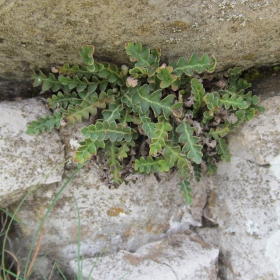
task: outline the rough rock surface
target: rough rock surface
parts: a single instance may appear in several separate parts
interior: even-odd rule
[[[96,48],[96,55],[99,59],[117,63],[129,63],[124,50],[124,44],[129,41],[137,41],[148,45],[152,48],[158,47],[162,48],[164,60],[177,59],[181,56],[190,57],[192,53],[202,54],[206,53],[215,55],[218,61],[218,71],[234,66],[248,67],[276,63],[280,61],[280,38],[279,34],[280,14],[280,0],[187,0],[160,1],[150,0],[143,0],[134,2],[127,0],[108,1],[50,0],[51,1],[27,0],[1,0],[0,5],[0,83],[2,90],[2,94],[15,94],[23,93],[26,87],[30,87],[30,70],[44,68],[49,70],[51,66],[67,62],[72,63],[80,62],[78,52],[82,43],[94,44]]]
[[[201,225],[192,218],[191,213],[184,201],[177,186],[178,180],[176,176],[163,177],[159,183],[154,175],[136,177],[127,184],[123,183],[118,189],[111,190],[99,180],[100,171],[95,166],[89,165],[80,171],[63,192],[44,225],[44,236],[40,250],[41,254],[48,252],[52,248],[50,255],[54,259],[61,260],[68,272],[68,262],[77,258],[78,221],[74,198],[80,210],[81,229],[80,254],[89,257],[94,257],[99,254],[105,249],[107,254],[123,250],[134,252],[140,247],[148,243],[163,239],[172,234],[189,229],[190,225],[195,226]],[[21,226],[22,233],[25,238],[24,244],[28,247],[40,221],[40,212],[42,208],[46,211],[47,208],[62,184],[70,175],[73,171],[66,171],[64,180],[58,187],[52,186],[41,188],[28,198],[18,215],[19,220],[28,221],[28,226]]]
[[[229,146],[233,156],[229,164],[223,162],[219,164],[217,175],[213,178],[213,183],[216,187],[216,195],[208,207],[219,225],[219,246],[221,254],[221,273],[224,279],[264,279],[269,280],[280,279],[280,252],[279,248],[280,240],[280,167],[280,96],[265,99],[261,105],[267,108],[266,112],[244,125],[229,137]]]
[[[129,271],[131,279],[143,279],[141,275],[145,274],[157,279],[164,279],[161,274],[153,275],[153,269],[173,279],[185,279],[183,266],[187,266],[187,260],[200,260],[192,263],[193,273],[205,273],[191,279],[217,279],[216,267],[219,249],[219,276],[221,280],[262,279],[271,280],[280,279],[280,180],[279,176],[280,164],[280,96],[264,98],[261,105],[267,108],[266,112],[245,124],[229,136],[229,144],[233,158],[230,163],[219,162],[217,175],[203,178],[199,185],[193,185],[195,199],[191,208],[185,204],[177,186],[178,179],[174,173],[159,176],[132,176],[116,190],[110,190],[102,181],[103,167],[92,162],[86,165],[68,185],[53,208],[44,226],[44,235],[39,255],[48,254],[51,261],[59,261],[64,272],[68,272],[69,279],[73,278],[72,270],[77,268],[78,236],[78,222],[75,198],[79,207],[81,224],[80,253],[85,257],[84,272],[86,276],[96,257],[106,248],[104,256],[99,260],[100,268],[95,268],[100,278]],[[17,111],[5,118],[0,133],[7,133],[10,128],[6,123],[16,123],[9,132],[13,141],[27,140],[36,142],[25,142],[24,151],[34,158],[33,152],[42,149],[40,153],[45,158],[45,149],[57,140],[55,152],[50,155],[59,162],[64,154],[61,149],[63,143],[67,159],[74,151],[75,141],[80,140],[79,130],[83,124],[68,128],[62,128],[59,133],[43,134],[37,137],[23,136],[27,121],[36,117],[29,112],[38,112],[41,116],[43,108],[39,101],[28,100],[28,102],[12,103],[0,103],[3,108],[17,106]],[[20,244],[28,248],[42,216],[57,192],[73,171],[73,165],[69,162],[65,166],[63,177],[61,172],[53,179],[30,195],[17,216],[26,225],[18,225]],[[26,179],[27,186],[33,185],[34,172],[24,173],[32,166],[29,161],[24,170],[13,171]],[[2,159],[12,152],[2,138]],[[1,168],[7,175],[9,171],[2,163]],[[15,120],[22,119],[26,120],[20,126]],[[15,166],[11,165],[10,169],[17,167],[19,162],[15,161]],[[41,160],[35,163],[37,169]],[[203,266],[201,260],[207,257]],[[27,187],[18,183],[17,187]],[[140,267],[143,273],[137,274]],[[133,264],[128,260],[137,260]],[[20,158],[25,158],[23,151]],[[179,242],[181,247],[176,247]],[[201,270],[202,265],[206,270]]]
[[[217,279],[218,258],[219,250],[210,246],[197,236],[189,233],[190,234],[176,234],[160,241],[147,244],[138,249],[135,253],[132,253],[122,250],[117,253],[98,259],[85,259],[83,263],[83,276],[87,279],[97,280],[102,279],[110,280],[119,279],[138,280],[152,280],[156,279],[165,280],[176,280],[180,279],[189,280],[197,279],[204,280],[212,280]],[[77,273],[77,261],[71,261],[71,268]],[[90,275],[92,265],[96,262],[93,272],[90,278],[86,278]]]
[[[32,120],[49,113],[47,109],[41,101],[33,99],[17,102],[4,102],[0,103],[0,159],[0,207],[5,207],[20,199],[34,186],[40,181],[40,184],[51,184],[62,180],[63,166],[53,171],[46,179],[42,180],[54,167],[64,161],[64,153],[62,144],[57,132],[51,132],[49,135],[51,141],[48,140],[45,135],[32,136],[26,135],[27,124]]]

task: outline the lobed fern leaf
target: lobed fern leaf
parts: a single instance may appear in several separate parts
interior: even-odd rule
[[[154,155],[159,151],[162,149],[165,144],[165,140],[167,140],[168,136],[168,131],[172,131],[172,127],[169,122],[164,121],[164,120],[161,116],[159,119],[159,122],[155,125],[156,129],[154,133],[154,138],[151,138],[151,142],[152,142],[150,146],[150,155]]]
[[[142,43],[134,43],[130,42],[125,45],[126,53],[129,55],[130,61],[135,62],[135,66],[136,68],[134,71],[130,71],[130,74],[136,74],[136,69],[142,74],[146,72],[148,76],[151,76],[155,74],[155,72],[159,65],[160,55],[161,57],[161,51],[160,49],[156,49],[152,51],[147,47],[142,47]]]
[[[161,101],[162,94],[162,90],[158,90],[154,91],[151,95],[149,86],[146,84],[139,88],[130,88],[130,92],[132,95],[132,100],[133,104],[139,104],[140,106],[141,111],[143,114],[148,111],[150,107],[151,107],[156,117],[157,117],[162,111],[165,118],[168,119],[172,112],[171,106],[173,102],[174,98],[174,96],[173,95],[169,95],[162,100]]]
[[[63,118],[62,115],[57,112],[54,112],[53,116],[48,115],[44,118],[41,118],[37,121],[32,121],[31,125],[28,126],[26,133],[29,135],[36,135],[40,132],[44,132],[46,129],[48,132],[50,131],[54,128],[59,128],[62,118]]]
[[[173,61],[169,63],[169,66],[172,66],[174,70],[173,71],[174,74],[178,77],[182,76],[182,74],[187,74],[185,75],[192,76],[195,72],[199,73],[203,73],[201,72],[206,71],[212,73],[214,70],[217,62],[213,55],[211,60],[208,55],[204,54],[201,58],[201,59],[195,54],[193,54],[189,60],[188,62],[185,58],[180,57],[177,63]]]
[[[154,159],[150,156],[149,155],[146,159],[143,157],[142,156],[139,160],[137,159],[136,158],[134,165],[134,169],[140,172],[140,173],[144,173],[149,174],[150,172],[154,172],[154,173],[158,172],[159,168],[159,159]]]
[[[129,127],[118,124],[114,121],[110,122],[106,121],[102,122],[99,121],[94,124],[93,124],[88,127],[84,127],[81,131],[85,138],[89,138],[93,141],[100,140],[110,140],[111,142],[120,141],[124,139],[126,142],[130,142],[132,140],[133,136],[133,132],[131,128]]]
[[[229,162],[231,158],[231,157],[228,147],[226,140],[222,138],[219,138],[217,144],[218,155],[219,154],[220,154],[222,159],[226,161],[227,162]]]
[[[63,94],[62,92],[58,92],[57,95],[52,95],[52,97],[47,99],[48,107],[54,109],[58,107],[61,107],[66,109],[68,105],[76,105],[81,103],[82,101],[75,92],[70,94],[68,93]]]
[[[116,186],[120,185],[122,182],[119,173],[122,169],[122,167],[118,159],[118,154],[117,156],[118,150],[116,147],[115,143],[109,142],[107,142],[106,145],[105,150],[107,151],[105,155],[106,155],[108,159],[107,164],[110,168],[110,172],[112,175],[113,176],[112,179]]]
[[[176,129],[176,132],[182,134],[179,138],[179,142],[184,144],[182,151],[186,154],[188,158],[194,161],[195,163],[200,164],[202,159],[203,153],[202,155],[201,149],[202,151],[202,146],[196,143],[200,142],[199,141],[199,137],[193,136],[195,129],[191,127],[187,121],[183,121]]]
[[[80,145],[76,152],[74,157],[74,161],[81,164],[89,160],[92,155],[97,155],[97,152],[99,148],[105,148],[105,142],[103,141],[98,141],[100,140],[93,141],[90,139],[86,139],[78,144],[80,144]]]
[[[180,188],[180,192],[181,191],[184,198],[187,204],[192,204],[192,189],[188,186],[190,186],[190,182],[189,182],[185,180],[184,180],[179,183]]]

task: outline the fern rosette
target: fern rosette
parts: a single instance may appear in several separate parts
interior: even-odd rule
[[[216,64],[216,59],[205,54],[200,58],[195,54],[188,60],[181,58],[168,64],[160,64],[161,48],[152,50],[148,47],[144,47],[139,43],[126,43],[125,48],[131,63],[131,67],[125,66],[119,67],[108,63],[98,63],[93,59],[94,46],[83,45],[80,54],[84,64],[71,66],[67,63],[57,69],[59,74],[33,73],[34,86],[42,86],[42,91],[51,90],[58,93],[48,99],[48,105],[50,109],[55,110],[53,114],[32,122],[27,129],[27,134],[37,134],[46,130],[58,129],[63,122],[70,125],[91,117],[94,123],[80,130],[84,138],[77,150],[74,161],[81,165],[100,152],[104,151],[111,175],[111,179],[116,186],[120,185],[124,178],[123,173],[137,172],[146,174],[160,172],[171,172],[176,169],[181,179],[180,188],[187,203],[191,204],[192,198],[190,183],[191,177],[199,181],[202,170],[212,175],[216,169],[216,163],[220,160],[230,161],[230,155],[225,136],[245,120],[249,120],[265,110],[257,105],[260,99],[247,90],[251,85],[241,78],[241,71],[237,68],[228,70],[228,79],[225,87],[218,87],[214,77],[210,84],[203,81],[203,76],[214,71]]]

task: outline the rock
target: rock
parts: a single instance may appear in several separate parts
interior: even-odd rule
[[[94,266],[93,273],[89,279],[93,280],[102,279],[111,280],[116,279],[120,279],[125,276],[124,279],[131,280],[133,279],[146,280],[160,279],[165,280],[180,279],[189,280],[198,279],[217,279],[217,266],[219,250],[210,246],[204,242],[197,236],[193,234],[175,234],[167,238],[160,241],[147,244],[139,248],[136,252],[132,253],[122,250],[117,253],[97,259],[85,259],[83,262],[83,268],[82,275],[87,279],[93,266]],[[77,273],[77,261],[71,261],[71,268]]]
[[[69,271],[68,262],[77,259],[78,221],[74,198],[80,210],[81,231],[80,254],[89,257],[94,257],[105,249],[107,253],[114,253],[120,250],[134,252],[140,247],[148,243],[163,239],[172,234],[179,233],[193,226],[200,225],[193,219],[177,185],[179,181],[176,175],[162,176],[160,183],[153,174],[148,176],[134,175],[127,184],[123,183],[118,189],[110,190],[100,179],[100,173],[104,173],[94,165],[90,163],[80,171],[63,192],[44,224],[44,237],[40,249],[41,255],[51,251],[50,256],[55,260],[60,259],[65,271]],[[31,240],[35,233],[40,221],[40,213],[43,208],[45,212],[59,189],[71,174],[73,170],[65,171],[65,178],[59,187],[55,185],[41,188],[28,197],[17,216],[26,225],[20,225],[21,231],[20,239],[23,240],[22,244],[29,249]]]
[[[261,106],[265,107],[267,109],[266,112],[253,119],[245,125],[236,130],[229,138],[229,148],[232,154],[260,165],[268,165],[279,155],[280,151],[280,140],[279,136],[280,130],[280,97],[276,96],[275,97],[271,97],[261,102]]]
[[[48,175],[47,178],[43,179],[56,166],[64,161],[64,154],[63,147],[57,132],[54,131],[46,135],[42,134],[37,136],[30,136],[26,134],[27,124],[38,117],[46,115],[48,111],[41,101],[33,99],[17,102],[4,102],[0,103],[0,156],[0,175],[1,179],[0,188],[0,207],[5,207],[19,200],[33,187],[39,182],[46,185],[62,181],[63,166],[61,166]]]
[[[82,44],[93,44],[96,48],[96,57],[100,60],[121,64],[129,62],[124,50],[124,44],[129,41],[140,42],[148,45],[152,48],[161,47],[165,61],[176,59],[182,56],[189,58],[192,53],[204,54],[213,54],[219,62],[217,70],[224,70],[234,65],[244,68],[255,66],[271,65],[280,61],[279,22],[280,5],[278,0],[265,1],[261,0],[211,1],[187,1],[183,0],[167,1],[144,0],[133,3],[127,0],[123,1],[107,1],[98,2],[73,0],[70,4],[67,0],[56,1],[52,0],[47,2],[27,0],[23,1],[13,0],[3,0],[0,5],[1,34],[0,39],[0,84],[2,92],[12,95],[16,94],[9,85],[16,84],[19,92],[23,93],[27,86],[25,81],[30,81],[30,70],[45,68],[49,70],[53,66],[65,63],[80,63],[78,51]]]
[[[213,213],[217,216],[219,227],[219,247],[221,251],[221,273],[225,279],[265,279],[269,280],[280,279],[280,254],[278,249],[280,241],[279,220],[280,199],[279,156],[280,150],[279,139],[279,113],[280,97],[273,97],[264,101],[260,104],[266,107],[267,111],[253,120],[243,125],[236,133],[230,136],[230,145],[233,155],[230,163],[220,162],[217,174],[213,179],[215,182],[217,193],[216,201],[212,208]]]

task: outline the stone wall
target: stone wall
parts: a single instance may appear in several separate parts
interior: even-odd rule
[[[101,179],[102,167],[96,162],[90,162],[76,175],[61,195],[44,224],[44,235],[40,249],[40,256],[48,255],[40,269],[48,274],[54,261],[59,261],[60,266],[70,280],[77,273],[78,231],[78,221],[75,199],[79,208],[81,225],[80,254],[85,257],[83,274],[86,278],[97,257],[105,250],[98,262],[90,279],[115,279],[127,273],[126,279],[264,279],[269,280],[280,279],[279,231],[280,183],[279,172],[280,136],[280,92],[278,87],[264,90],[260,83],[262,105],[268,110],[242,126],[229,136],[229,145],[232,155],[231,163],[220,162],[218,166],[217,174],[210,177],[204,176],[199,184],[193,182],[194,201],[191,207],[186,205],[176,184],[179,180],[176,173],[160,174],[158,178],[152,174],[148,176],[133,175],[117,189],[111,191]],[[46,110],[38,98],[16,102],[0,102],[1,121],[0,126],[1,171],[0,206],[5,207],[9,204],[11,211],[15,209],[25,193],[35,186],[37,182],[57,164],[70,157],[74,153],[73,141],[81,140],[80,129],[85,123],[36,136],[25,136],[26,123],[36,115],[44,115]],[[16,217],[24,223],[17,227],[18,231],[13,240],[15,248],[22,248],[20,256],[23,263],[42,217],[57,193],[75,169],[74,165],[68,162],[39,184],[36,189],[28,196]],[[39,279],[38,274],[34,274],[35,279]]]
[[[131,41],[149,45],[151,48],[160,47],[165,60],[177,59],[181,56],[190,57],[192,53],[214,55],[218,61],[218,70],[224,70],[233,66],[239,66],[245,69],[252,66],[269,65],[280,62],[280,38],[279,33],[280,15],[280,4],[278,0],[204,0],[184,0],[164,1],[144,0],[133,2],[125,0],[109,1],[94,1],[86,0],[82,1],[52,0],[48,1],[32,0],[1,0],[0,5],[0,83],[2,96],[12,96],[22,94],[31,89],[30,74],[31,70],[45,69],[49,70],[51,66],[60,65],[66,62],[73,63],[80,63],[78,52],[82,44],[93,44],[96,48],[96,57],[100,60],[116,63],[129,63],[123,47],[125,43]]]

